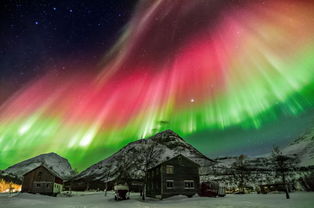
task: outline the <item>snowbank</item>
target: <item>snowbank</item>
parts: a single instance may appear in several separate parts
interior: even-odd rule
[[[256,194],[238,195],[228,195],[222,198],[208,198],[195,196],[192,198],[188,198],[184,196],[178,196],[163,200],[158,200],[149,198],[145,201],[141,200],[139,195],[132,193],[130,200],[121,201],[115,202],[113,192],[109,192],[107,196],[105,197],[103,192],[88,193],[88,194],[83,193],[70,197],[52,197],[40,195],[28,194],[23,193],[10,195],[6,194],[0,194],[0,208],[17,208],[21,207],[26,208],[100,208],[111,208],[115,207],[124,208],[124,207],[131,208],[160,208],[158,207],[167,208],[228,208],[299,208],[312,208],[314,203],[314,193],[305,192],[291,193],[291,199],[287,200],[284,194],[274,194],[260,195]]]

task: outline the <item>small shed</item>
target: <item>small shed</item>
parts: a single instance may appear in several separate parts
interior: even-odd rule
[[[147,171],[146,178],[147,182],[146,187],[146,196],[161,199],[169,197],[176,195],[185,195],[191,197],[198,192],[199,184],[199,165],[193,161],[184,156],[180,154],[151,168]]]
[[[63,180],[61,176],[53,170],[52,169],[45,166],[45,165],[42,164],[37,167],[29,171],[23,175],[23,179],[22,188],[21,192],[34,193],[44,194],[49,195],[56,195],[62,191],[63,187]]]

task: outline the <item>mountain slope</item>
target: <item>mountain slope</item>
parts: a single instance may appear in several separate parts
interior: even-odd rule
[[[285,154],[291,155],[292,154],[297,155],[300,161],[299,166],[313,166],[314,164],[314,128],[313,128],[308,131],[308,132],[301,136],[297,139],[281,150]]]
[[[142,158],[143,158],[144,154],[142,150],[145,149],[145,145],[149,145],[153,143],[156,145],[155,149],[159,152],[158,157],[155,158],[151,165],[151,167],[161,162],[171,158],[179,154],[181,154],[191,159],[202,166],[207,166],[214,162],[208,158],[201,153],[192,146],[184,141],[179,135],[174,132],[170,130],[166,130],[155,135],[149,138],[140,140],[130,143],[119,151],[110,157],[95,164],[85,170],[75,177],[76,180],[82,179],[94,181],[94,180],[109,181],[117,177],[119,166],[124,159],[126,164],[135,164],[129,166],[128,171],[132,178],[141,178],[143,175],[143,170],[144,166]]]
[[[297,166],[301,167],[314,166],[314,127],[306,133],[293,141],[286,146],[280,149],[284,155],[296,156],[298,159]],[[254,167],[263,168],[270,168],[271,162],[272,164],[271,158],[272,154],[271,152],[264,155],[257,157],[247,157],[246,160],[248,164]],[[217,163],[216,163],[215,167],[230,168],[232,164],[237,160],[238,156],[230,156],[226,157],[220,157],[215,159]]]
[[[55,153],[49,153],[45,154],[42,154],[32,158],[26,160],[9,167],[5,170],[3,170],[7,173],[16,175],[19,177],[21,177],[26,173],[42,164],[43,164],[57,173],[62,177],[65,178],[69,178],[72,176],[73,172],[72,168],[67,159],[64,158]]]
[[[301,136],[283,148],[281,148],[282,154],[298,158],[296,166],[296,169],[289,172],[285,178],[289,181],[294,181],[295,185],[302,189],[302,185],[299,181],[299,179],[309,175],[311,172],[306,169],[314,166],[314,127],[309,132]],[[272,153],[270,153],[257,157],[246,157],[245,162],[246,166],[252,170],[249,174],[247,181],[247,186],[255,187],[259,184],[269,184],[280,183],[281,178],[277,176],[273,168],[274,163],[272,159]],[[216,164],[210,168],[208,168],[208,172],[202,176],[201,175],[201,180],[205,181],[210,180],[214,180],[223,181],[229,187],[237,187],[239,181],[235,177],[233,174],[234,170],[232,168],[233,163],[237,161],[238,156],[230,156],[226,157],[215,158]],[[261,170],[259,171],[253,171],[256,170]]]

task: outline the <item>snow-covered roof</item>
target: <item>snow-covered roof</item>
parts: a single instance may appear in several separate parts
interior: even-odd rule
[[[38,165],[34,168],[30,170],[25,173],[24,173],[23,177],[24,176],[29,173],[40,167],[44,167],[46,169],[53,175],[63,180],[64,180],[64,177],[60,176],[57,172],[52,169],[48,167],[44,164],[40,164]]]

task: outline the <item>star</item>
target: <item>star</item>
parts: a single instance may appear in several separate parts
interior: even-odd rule
[[[40,23],[37,21],[35,21],[35,24],[38,25]]]

